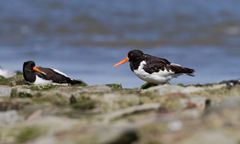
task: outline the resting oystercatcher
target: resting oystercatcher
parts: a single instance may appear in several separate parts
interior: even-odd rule
[[[23,67],[23,75],[25,80],[30,83],[37,84],[50,84],[54,83],[61,84],[67,83],[65,84],[82,84],[82,81],[74,80],[70,78],[70,77],[56,69],[50,68],[37,67],[33,61],[26,61],[28,62],[24,62]]]
[[[183,67],[180,65],[169,62],[167,59],[157,57],[146,54],[139,50],[132,50],[128,53],[128,57],[124,59],[118,63],[113,66],[116,67],[129,61],[131,70],[141,79],[151,84],[162,84],[167,83],[173,78],[175,78],[183,74],[186,74],[190,76],[193,76],[194,70],[189,68]]]

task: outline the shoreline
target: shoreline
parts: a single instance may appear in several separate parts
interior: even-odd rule
[[[142,144],[151,142],[156,143],[190,143],[195,142],[195,140],[207,142],[218,142],[223,140],[228,142],[240,140],[236,133],[239,133],[238,122],[235,118],[240,116],[238,111],[240,107],[240,80],[228,81],[219,83],[202,85],[162,85],[149,88],[144,90],[137,88],[132,89],[124,88],[119,84],[115,84],[88,86],[73,86],[51,85],[40,86],[26,85],[22,85],[20,75],[10,79],[14,82],[8,85],[1,83],[0,88],[0,127],[1,143],[29,143],[34,144],[47,142],[52,144],[67,143],[93,143],[108,144],[123,143],[130,144],[134,142]],[[225,123],[230,123],[231,130]],[[205,137],[209,137],[209,139],[202,139]]]

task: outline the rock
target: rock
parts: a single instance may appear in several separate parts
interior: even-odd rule
[[[118,84],[112,84],[82,87],[78,85],[73,86],[63,85],[49,85],[45,86],[25,85],[18,83],[19,85],[9,86],[9,80],[7,84],[0,85],[0,143],[6,143],[17,144],[21,143],[36,144],[44,143],[48,144],[81,143],[112,144],[153,143],[155,144],[166,143],[234,143],[239,142],[240,97],[240,86],[237,81],[226,82],[219,84],[187,85],[164,85],[152,87],[146,90],[138,89],[127,89],[123,88]],[[17,80],[21,80],[22,75],[18,74]]]
[[[105,125],[106,126],[101,128],[102,133],[101,131],[98,136],[100,144],[131,144],[135,142],[139,139],[137,132],[135,129],[131,128],[131,126],[127,125],[113,125],[110,129],[109,126]]]
[[[22,88],[16,88],[12,89],[11,93],[11,97],[12,97],[15,98],[13,97],[18,98],[30,98],[34,95],[31,94],[33,93],[30,89]]]
[[[80,90],[81,93],[104,93],[111,92],[111,87],[104,85],[97,85],[95,86],[89,86],[85,87]]]
[[[223,131],[217,130],[208,130],[210,131],[206,131],[198,132],[198,131],[193,135],[187,139],[181,142],[178,143],[180,144],[212,144],[237,144],[239,142],[237,138],[233,136],[230,135],[232,134]]]
[[[164,85],[160,85],[155,87],[152,87],[144,91],[154,91],[158,92],[159,95],[164,95],[172,93],[178,93],[189,94],[203,91],[210,90],[215,90],[220,89],[224,87],[225,87],[227,86],[223,84],[219,84],[208,86],[209,85],[205,86],[192,86],[194,85],[186,86],[171,85],[167,85],[168,84]]]
[[[29,105],[31,102],[31,100],[17,99],[17,98],[13,100],[11,99],[0,99],[0,111],[4,111],[15,110],[20,110],[24,108],[24,107]]]
[[[159,95],[163,95],[171,93],[183,93],[187,94],[200,91],[204,90],[204,88],[200,87],[196,87],[192,86],[188,87],[184,87],[175,85],[159,85],[159,86],[148,88],[150,89],[144,90],[147,91],[157,91]]]
[[[118,110],[120,111],[115,111],[115,112],[104,115],[104,119],[103,121],[104,123],[108,123],[115,119],[120,118],[124,116],[136,113],[148,111],[154,110],[158,110],[160,108],[161,104],[157,103],[151,103],[147,104],[134,106],[124,109]]]
[[[221,106],[227,108],[231,109],[235,109],[240,108],[240,97],[233,96],[229,96],[227,97],[222,100]]]
[[[12,88],[8,86],[0,86],[0,97],[9,97],[11,93]]]
[[[181,102],[183,106],[183,107],[188,108],[198,108],[202,110],[205,108],[206,101],[207,99],[206,97],[198,96],[191,96],[191,97],[186,99],[182,99]]]
[[[3,112],[0,112],[0,128],[12,125],[22,121],[23,119],[23,117],[18,114],[17,111],[13,110],[9,111]]]
[[[175,121],[173,121],[168,124],[168,128],[172,131],[178,131],[182,129],[183,125],[183,123],[181,121],[177,120]]]

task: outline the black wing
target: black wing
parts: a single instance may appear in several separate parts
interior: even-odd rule
[[[151,73],[155,72],[159,72],[160,70],[164,71],[165,70],[174,72],[176,74],[187,74],[191,76],[193,76],[194,70],[190,68],[183,67],[178,65],[172,64],[166,59],[152,56],[147,54],[145,59],[147,64],[145,65],[143,69],[147,72],[151,74]]]
[[[194,69],[189,68],[176,65],[173,64],[168,66],[170,70],[174,72],[176,74],[186,74],[190,76],[194,76],[193,72],[194,74]]]
[[[67,76],[61,74],[57,72],[52,69],[48,68],[39,67],[39,69],[45,73],[45,76],[44,74],[36,73],[38,76],[47,80],[51,80],[55,83],[70,83],[71,81],[72,80],[68,77],[65,77]]]
[[[162,61],[162,62],[167,64],[171,64],[167,59],[153,56],[152,55],[144,54],[144,56],[146,60],[151,60],[149,59],[156,61]]]
[[[166,59],[157,57],[156,57],[149,55],[145,54],[145,57],[146,65],[144,65],[143,69],[148,73],[159,72],[161,70],[165,70],[165,69],[169,70],[168,67],[168,65],[172,64]]]

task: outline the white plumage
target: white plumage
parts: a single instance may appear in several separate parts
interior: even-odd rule
[[[181,75],[182,74],[176,74],[172,71],[167,71],[167,69],[164,69],[164,71],[160,70],[159,72],[154,72],[151,74],[148,73],[144,71],[143,67],[144,67],[145,64],[146,66],[146,61],[142,61],[139,66],[137,70],[134,70],[134,73],[141,79],[150,83],[161,84],[166,83],[173,78],[175,78]]]
[[[45,80],[42,78],[41,78],[37,75],[36,74],[36,79],[34,83],[32,84],[43,85],[52,84],[52,81],[50,80]]]

